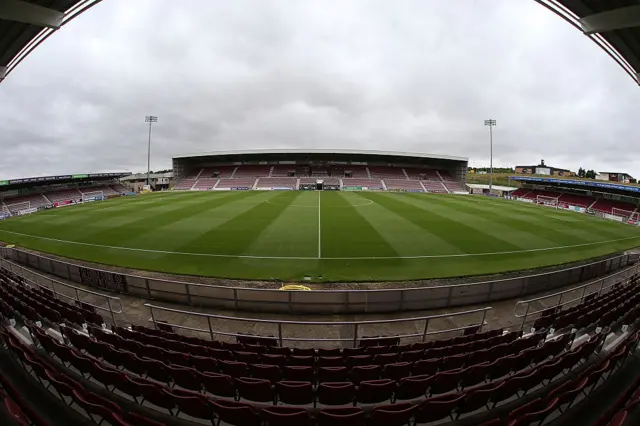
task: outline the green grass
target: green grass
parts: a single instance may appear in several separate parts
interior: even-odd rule
[[[211,192],[164,193],[135,197],[124,197],[107,201],[45,211],[28,216],[0,221],[0,240],[20,246],[68,257],[112,265],[182,274],[253,279],[303,280],[306,275],[317,281],[403,280],[484,274],[560,264],[613,253],[640,245],[640,229],[594,217],[512,201],[472,196],[434,195],[404,193],[259,191]]]

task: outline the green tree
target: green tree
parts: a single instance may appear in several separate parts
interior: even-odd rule
[[[581,167],[580,167],[578,171],[578,177],[583,178],[584,178],[586,173],[585,171],[586,170]]]
[[[589,179],[595,179],[596,177],[596,172],[593,170],[589,170],[585,173],[585,177]]]

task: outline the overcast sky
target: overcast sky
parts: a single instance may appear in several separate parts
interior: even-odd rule
[[[121,170],[136,172],[146,170],[147,129],[144,115],[158,115],[159,123],[153,127],[152,169],[170,168],[172,155],[216,150],[266,148],[337,148],[374,149],[468,156],[472,165],[488,165],[488,129],[483,126],[483,119],[495,118],[494,151],[496,165],[534,164],[543,158],[551,166],[575,169],[582,167],[640,175],[640,89],[602,50],[563,20],[531,0],[360,0],[189,0],[181,2],[165,0],[105,0],[42,43],[0,86],[0,178]]]

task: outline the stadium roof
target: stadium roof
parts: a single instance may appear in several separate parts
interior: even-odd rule
[[[468,162],[468,157],[462,157],[452,156],[437,154],[413,153],[388,151],[366,150],[330,149],[258,149],[256,150],[242,150],[220,151],[205,152],[192,154],[183,154],[174,156],[173,159],[182,158],[202,157],[215,156],[259,155],[261,154],[265,155],[276,154],[280,155],[285,154],[307,154],[311,155],[324,154],[357,155],[384,156],[391,156],[413,158],[419,158],[458,161]]]
[[[637,0],[534,0],[554,12],[586,35],[607,52],[636,82],[640,85],[640,5]],[[58,29],[102,0],[1,0],[0,5],[0,82],[35,48]]]
[[[67,23],[80,14],[101,1],[102,0],[0,0],[0,82],[34,49],[48,37]]]
[[[620,65],[636,82],[640,85],[640,2],[636,0],[534,0],[557,14],[570,24],[577,28],[590,38]]]

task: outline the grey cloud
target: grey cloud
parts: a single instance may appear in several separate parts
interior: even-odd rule
[[[640,100],[640,91],[609,57],[568,24],[532,1],[488,0],[461,3],[443,0],[393,2],[364,0],[346,2],[335,0],[192,1],[186,2],[136,0],[136,7],[117,1],[104,1],[44,42],[0,87],[0,178],[62,173],[125,169],[133,171],[145,170],[147,130],[143,116],[154,113],[161,121],[153,129],[152,169],[169,168],[174,154],[239,148],[324,148],[387,149],[469,156],[473,164],[488,164],[488,130],[482,125],[485,117],[498,119],[494,142],[495,164],[535,163],[542,158],[558,167],[612,169],[638,174],[640,163],[636,107]]]

